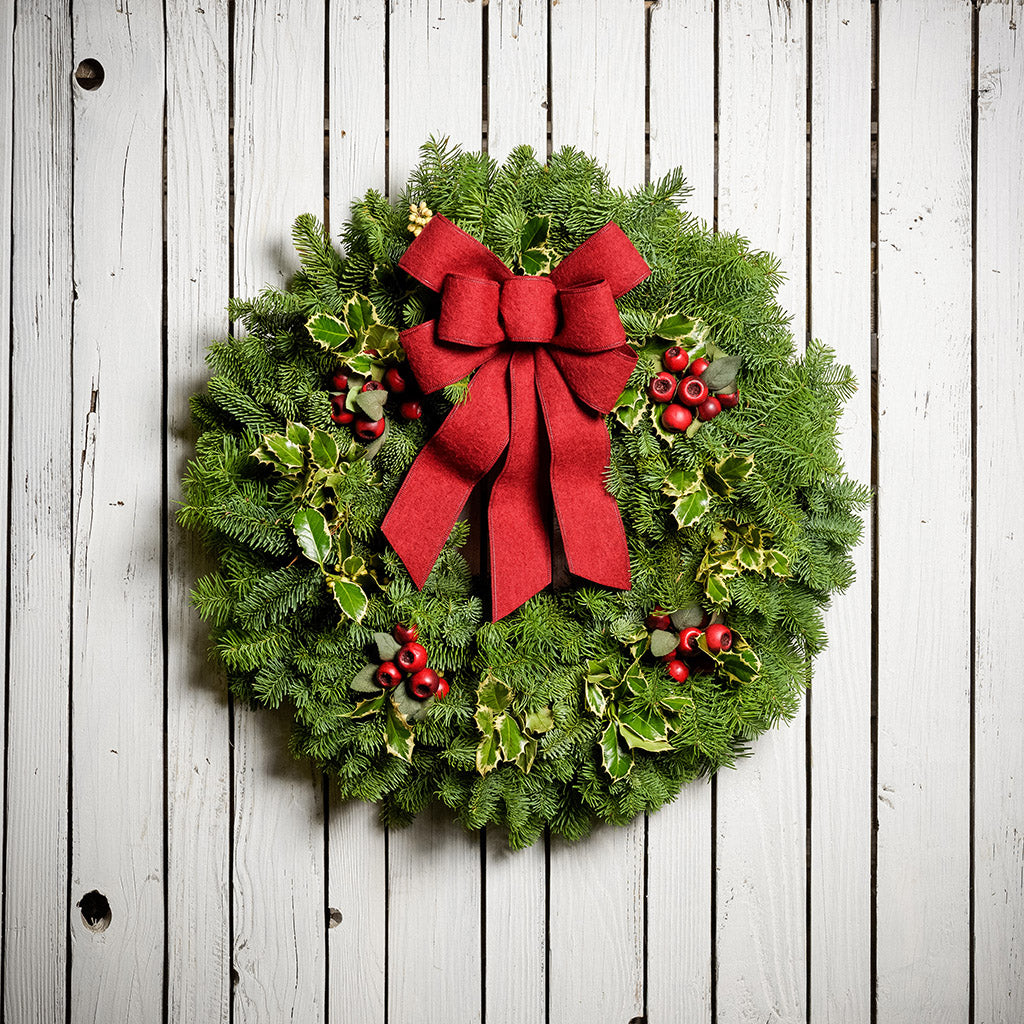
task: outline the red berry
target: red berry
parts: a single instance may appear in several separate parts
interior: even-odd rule
[[[669,653],[665,655],[661,656],[660,660],[666,664],[678,659],[679,654],[677,649],[675,649]]]
[[[661,372],[651,379],[648,388],[648,395],[654,402],[669,402],[675,393],[678,381],[671,373]]]
[[[680,660],[671,660],[667,666],[667,671],[670,677],[674,680],[681,683],[686,681],[689,676],[689,670],[685,663]]]
[[[360,391],[365,392],[387,390],[382,382],[373,380],[368,380],[361,386]]]
[[[730,630],[723,624],[713,624],[707,627],[705,634],[706,643],[709,650],[713,652],[726,651],[730,650],[732,645],[732,635]]]
[[[659,610],[655,610],[646,618],[645,625],[649,631],[659,630],[666,631],[670,629],[671,625],[670,617]]]
[[[695,376],[688,376],[681,383],[678,394],[679,401],[688,406],[699,406],[708,396],[708,388],[700,378]]]
[[[416,642],[408,642],[401,647],[394,659],[400,669],[408,674],[416,673],[425,668],[427,664],[427,653],[424,647]]]
[[[691,626],[683,629],[680,633],[678,650],[683,656],[694,653],[699,650],[697,643],[701,634],[701,629]]]
[[[420,700],[425,700],[434,695],[439,685],[440,681],[437,673],[432,668],[422,668],[411,676],[409,680],[409,689],[413,696]]]
[[[384,385],[386,389],[393,393],[400,394],[407,390],[407,383],[403,375],[395,368],[389,368],[384,375]]]
[[[338,425],[350,425],[355,419],[355,414],[346,409],[344,396],[333,396],[331,402],[332,407],[331,412],[331,421]]]
[[[397,685],[401,680],[402,676],[401,672],[392,661],[385,661],[377,670],[375,674],[376,682],[383,688],[392,688]]]
[[[663,356],[663,364],[667,370],[675,373],[679,373],[686,369],[689,359],[688,353],[684,350],[677,346],[672,346],[666,350]]]
[[[385,420],[383,417],[378,420],[370,420],[364,417],[356,418],[353,429],[356,435],[361,441],[370,442],[380,437],[385,428]]]
[[[450,688],[448,681],[443,678],[439,678],[437,685],[433,692],[434,696],[440,699],[446,697],[449,692]]]
[[[703,421],[709,421],[719,414],[723,410],[717,398],[713,396],[708,396],[697,408],[697,414],[699,419]]]
[[[416,625],[407,626],[403,624],[396,624],[393,631],[394,638],[402,644],[406,644],[418,640],[418,630]]]
[[[708,368],[710,364],[706,359],[699,357],[690,364],[690,374],[696,377],[700,377]]]
[[[329,384],[329,389],[333,392],[345,392],[348,387],[348,378],[345,373],[338,371],[331,376]]]
[[[661,417],[662,424],[666,429],[683,433],[690,425],[693,417],[690,410],[673,402],[663,410]]]
[[[411,400],[402,403],[399,409],[400,415],[407,420],[416,420],[421,418],[423,411],[421,403],[415,400]]]
[[[733,392],[729,393],[719,393],[715,396],[723,409],[730,409],[737,406],[739,401],[737,392]]]

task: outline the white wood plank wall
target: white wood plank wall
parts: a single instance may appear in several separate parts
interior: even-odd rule
[[[0,226],[11,265],[0,274],[0,494],[4,621],[0,1019],[5,1024],[143,1022],[565,1024],[901,1024],[912,1021],[1012,1024],[1024,1019],[1024,705],[1019,671],[1024,479],[1024,49],[1018,0],[396,0],[77,2],[10,0],[0,6]],[[843,446],[852,474],[878,487],[856,560],[860,579],[827,616],[833,646],[814,665],[810,695],[794,724],[761,738],[739,770],[690,787],[672,807],[574,846],[552,840],[510,855],[499,834],[465,835],[435,813],[406,830],[385,832],[371,807],[343,804],[283,747],[287,719],[230,706],[187,597],[203,558],[172,518],[192,440],[186,399],[203,381],[206,342],[227,332],[226,301],[288,276],[292,218],[308,209],[338,232],[352,197],[372,186],[397,197],[429,132],[502,156],[522,141],[542,152],[570,143],[599,155],[622,186],[686,167],[696,215],[779,255],[797,344],[822,336],[854,367],[862,386],[843,419]],[[103,66],[99,80],[74,71],[90,59]]]

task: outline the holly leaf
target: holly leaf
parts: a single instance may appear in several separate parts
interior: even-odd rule
[[[367,664],[354,676],[349,685],[352,690],[362,693],[372,693],[381,694],[381,688],[375,678],[377,670],[379,666],[374,664]]]
[[[628,430],[632,431],[643,414],[644,408],[643,400],[644,396],[642,392],[633,388],[626,388],[620,396],[613,409],[613,413],[616,417]]]
[[[698,627],[703,620],[704,612],[700,605],[694,604],[678,610],[671,613],[670,617],[672,622],[676,629],[681,630],[688,627]]]
[[[691,335],[696,327],[696,321],[686,317],[679,313],[665,315],[655,326],[655,335],[666,340],[675,341]]]
[[[326,519],[320,511],[310,508],[298,510],[293,517],[292,526],[302,552],[308,559],[319,564],[322,568],[331,551],[331,538]]]
[[[345,324],[352,335],[358,336],[366,331],[372,325],[379,322],[375,308],[370,299],[363,295],[357,293],[349,299],[344,308]]]
[[[549,250],[533,248],[521,251],[520,263],[525,274],[530,275],[546,274],[550,270],[552,258]]]
[[[300,446],[282,435],[274,434],[265,436],[264,443],[253,454],[259,460],[273,464],[283,475],[290,475],[295,470],[303,470],[305,463],[305,458]]]
[[[553,714],[551,708],[545,708],[538,711],[531,711],[526,713],[525,720],[525,726],[527,730],[533,733],[543,734],[551,730],[554,725]]]
[[[625,778],[630,772],[633,766],[633,757],[631,752],[620,737],[618,729],[615,723],[610,723],[605,729],[600,738],[599,744],[601,749],[603,766],[610,777],[614,780]]]
[[[690,527],[696,523],[707,509],[710,498],[709,492],[703,488],[695,492],[678,498],[671,512],[680,528]]]
[[[520,239],[520,247],[523,252],[532,249],[541,249],[546,245],[550,227],[551,215],[540,215],[529,219],[522,229]]]
[[[313,460],[317,465],[326,470],[334,468],[337,464],[339,456],[339,449],[335,439],[329,432],[319,429],[314,429],[309,443]]]
[[[399,331],[395,328],[387,325],[376,323],[366,329],[363,338],[363,344],[365,348],[377,351],[378,371],[380,362],[393,362],[400,361],[404,356],[404,351],[400,343]]]
[[[391,661],[400,649],[402,645],[389,634],[380,632],[374,632],[373,637],[381,662]]]
[[[666,739],[649,739],[638,734],[624,725],[620,724],[620,736],[630,750],[641,749],[650,752],[664,752],[672,749],[671,743]]]
[[[352,333],[341,320],[327,313],[319,313],[307,321],[306,327],[312,339],[328,351],[337,351],[350,347],[352,340]]]
[[[481,738],[476,751],[476,767],[479,774],[484,776],[497,767],[499,759],[499,736],[493,732]]]
[[[757,654],[749,648],[734,648],[732,650],[713,655],[720,671],[729,681],[739,685],[750,684],[758,675],[762,664]]]
[[[727,392],[733,390],[737,373],[742,363],[742,358],[738,356],[728,356],[713,360],[701,376],[710,391],[723,391]]]
[[[517,722],[512,716],[505,714],[501,719],[498,729],[501,742],[501,748],[504,759],[513,761],[517,759],[523,750],[524,738]]]
[[[389,753],[411,763],[414,746],[414,736],[413,731],[406,718],[398,708],[393,700],[387,703],[385,722],[385,732],[386,746]]]
[[[337,577],[328,577],[334,598],[340,609],[347,617],[360,623],[368,607],[368,599],[360,586],[356,583]]]
[[[286,426],[286,439],[300,446],[309,444],[312,436],[310,429],[303,424],[289,421]]]
[[[705,592],[711,602],[717,605],[725,605],[729,600],[729,590],[724,580],[717,576],[709,574],[704,583]]]
[[[390,393],[385,390],[371,390],[358,393],[355,399],[355,403],[358,409],[371,420],[380,420],[384,414],[384,409]]]
[[[765,565],[766,570],[778,576],[783,577],[789,576],[791,570],[790,561],[787,555],[783,552],[777,549],[769,549],[764,551]]]
[[[667,724],[664,718],[657,710],[650,708],[640,709],[620,709],[618,720],[621,725],[643,740],[650,742],[667,740]]]
[[[478,705],[489,708],[496,714],[505,710],[511,699],[511,690],[504,682],[489,673],[480,683],[478,690]]]
[[[378,693],[376,697],[358,702],[344,717],[352,719],[364,718],[379,712],[383,709],[386,697],[383,693]]]
[[[651,634],[650,643],[650,649],[652,656],[659,658],[669,654],[678,646],[679,640],[677,635],[664,630],[657,629]]]
[[[729,497],[737,486],[751,474],[754,464],[753,457],[748,456],[728,456],[719,462],[713,467],[706,467],[704,471],[704,479],[707,487],[720,497],[725,498]]]
[[[671,471],[667,476],[662,489],[668,496],[680,497],[692,494],[701,487],[701,475],[699,471],[692,471],[678,468]]]
[[[529,739],[524,742],[523,748],[520,754],[515,760],[515,764],[524,774],[528,774],[536,758],[539,746],[537,739]]]
[[[603,690],[597,683],[588,680],[585,684],[584,690],[585,700],[588,708],[593,714],[599,718],[603,717],[607,703],[607,699]]]

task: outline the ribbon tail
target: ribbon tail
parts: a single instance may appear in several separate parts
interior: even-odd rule
[[[510,441],[504,464],[492,488],[489,503],[489,522],[492,589],[492,621],[497,621],[514,610],[551,582],[551,555],[550,540],[543,510],[545,498],[542,473],[543,442],[535,381],[534,352],[521,350],[512,353],[510,365]]]
[[[509,439],[509,396],[507,374],[509,359],[498,357],[482,366],[471,382],[468,402],[453,409],[435,435],[422,450],[410,469],[382,523],[382,531],[405,565],[415,585],[421,590],[475,484],[490,470],[506,447]]]
[[[605,488],[603,476],[610,462],[610,438],[602,417],[579,404],[549,354],[541,349],[536,355],[537,386],[551,448],[551,487],[569,568],[572,573],[596,583],[624,590],[630,590],[630,564],[624,529],[617,504]]]

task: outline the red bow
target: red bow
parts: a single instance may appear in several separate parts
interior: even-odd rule
[[[596,583],[629,590],[630,566],[624,531],[616,503],[601,480],[610,459],[610,439],[601,415],[611,412],[636,363],[613,301],[648,277],[651,270],[617,224],[609,222],[566,257],[549,276],[516,276],[494,253],[444,217],[435,214],[398,263],[404,270],[441,296],[440,318],[403,331],[400,337],[418,383],[429,394],[474,372],[467,402],[454,408],[413,464],[381,527],[418,587],[422,588],[472,489],[508,449],[504,464],[492,488],[488,510],[494,622],[514,610],[551,582],[550,540],[543,510],[546,499],[541,414],[550,444],[550,485],[570,572]]]

